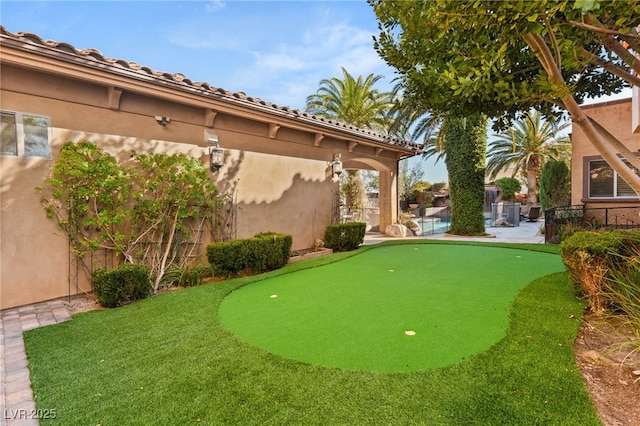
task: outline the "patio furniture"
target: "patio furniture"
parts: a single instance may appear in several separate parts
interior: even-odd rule
[[[541,212],[541,207],[539,206],[531,206],[525,216],[526,217],[528,222],[536,222],[540,216]]]

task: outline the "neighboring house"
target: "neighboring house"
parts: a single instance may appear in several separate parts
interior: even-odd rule
[[[132,150],[143,152],[187,153],[208,163],[207,142],[214,134],[225,151],[224,166],[212,176],[219,189],[236,191],[238,207],[236,237],[245,238],[266,230],[293,234],[293,249],[310,248],[317,239],[323,237],[326,226],[331,222],[338,184],[331,176],[330,162],[340,153],[344,168],[378,170],[380,178],[380,230],[397,221],[397,177],[399,160],[421,153],[422,145],[377,134],[237,93],[194,82],[183,75],[163,73],[127,61],[106,58],[94,49],[80,50],[64,43],[43,40],[35,34],[11,33],[0,26],[0,108],[2,113],[0,155],[1,198],[0,309],[7,308],[83,292],[90,288],[87,278],[76,276],[67,241],[53,221],[47,218],[34,188],[42,185],[57,159],[61,145],[68,141],[91,141],[118,158],[126,158]]]
[[[576,205],[583,205],[588,209],[609,209],[629,207],[640,207],[640,200],[637,195],[602,158],[578,126],[574,126],[571,137],[572,145],[571,188],[571,204]],[[583,106],[587,115],[603,126],[614,136],[633,152],[640,154],[640,133],[634,133],[632,127],[632,99],[625,99]],[[637,209],[626,209],[633,215],[636,222],[640,225],[640,219]]]

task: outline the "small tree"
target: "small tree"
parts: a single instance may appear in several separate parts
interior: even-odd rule
[[[565,163],[560,161],[549,161],[543,166],[540,181],[540,201],[543,209],[560,206],[565,206],[570,204],[570,173],[569,169]]]
[[[49,218],[56,220],[59,226],[69,238],[71,250],[79,259],[101,248],[110,249],[122,254],[127,244],[125,219],[131,215],[129,201],[132,190],[132,180],[127,170],[122,169],[115,158],[99,149],[95,144],[88,142],[73,143],[68,141],[62,146],[60,154],[50,176],[45,181],[45,188],[35,188],[43,194],[41,201]]]
[[[508,177],[503,178],[499,179],[494,182],[501,192],[501,197],[503,201],[512,202],[516,200],[515,194],[521,190],[521,184],[516,178]]]
[[[348,208],[356,209],[360,209],[364,208],[364,204],[366,197],[366,192],[364,184],[360,176],[360,170],[352,170],[351,171],[347,171],[345,180],[340,189],[344,197]]]
[[[131,228],[130,243],[123,253],[128,261],[133,263],[137,261],[150,266],[155,291],[158,289],[163,275],[170,266],[184,267],[188,261],[199,248],[199,241],[194,241],[192,237],[200,237],[193,232],[202,229],[206,220],[212,213],[218,192],[201,161],[182,154],[171,155],[160,153],[153,153],[144,155],[133,154],[133,166],[137,172],[133,214],[131,218]]]
[[[202,227],[202,223],[220,204],[218,191],[200,160],[183,155],[151,154],[146,155],[132,154],[132,163],[125,167],[119,164],[115,158],[101,151],[95,144],[88,142],[75,143],[67,142],[63,146],[50,178],[45,179],[42,202],[49,217],[54,218],[69,238],[72,250],[88,274],[90,269],[81,261],[86,255],[101,248],[114,251],[116,255],[122,255],[127,263],[140,263],[149,266],[151,278],[157,291],[162,277],[169,266],[182,267],[200,246],[191,239],[197,235],[192,230]]]
[[[424,171],[417,162],[410,169],[408,160],[404,160],[399,162],[398,186],[400,198],[406,205],[409,201],[414,187],[420,180],[424,174]]]

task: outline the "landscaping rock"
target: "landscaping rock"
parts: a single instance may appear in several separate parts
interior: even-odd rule
[[[392,224],[387,226],[385,230],[385,234],[390,237],[397,237],[402,238],[408,236],[413,235],[413,233],[410,229],[405,226],[401,224]]]

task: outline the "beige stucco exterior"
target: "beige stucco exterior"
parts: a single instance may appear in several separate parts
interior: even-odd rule
[[[206,132],[215,131],[225,152],[225,166],[211,176],[222,191],[235,189],[238,203],[237,238],[250,237],[265,230],[292,234],[294,249],[310,247],[316,239],[321,238],[332,217],[335,193],[339,186],[331,177],[328,162],[339,152],[345,168],[362,168],[380,171],[380,230],[397,220],[397,173],[399,160],[420,153],[419,145],[365,131],[252,98],[190,81],[180,74],[166,75],[131,63],[103,58],[97,51],[79,51],[63,43],[44,42],[35,35],[11,34],[1,28],[0,110],[49,116],[52,158],[0,156],[1,198],[0,309],[12,307],[91,290],[86,276],[77,279],[70,258],[67,239],[45,213],[34,188],[42,186],[65,142],[91,141],[119,159],[126,159],[132,150],[143,152],[185,153],[208,162]],[[157,123],[156,115],[170,118],[165,127]]]
[[[589,179],[587,161],[601,159],[601,157],[582,131],[579,126],[573,126],[573,132],[571,136],[572,146],[571,185],[571,204],[576,205],[583,204],[588,207],[617,207],[636,206],[640,205],[638,198],[627,199],[597,198],[590,198],[588,185]],[[584,106],[582,107],[586,114],[605,128],[631,151],[636,152],[640,151],[640,134],[632,132],[632,104],[631,99],[625,99]]]

